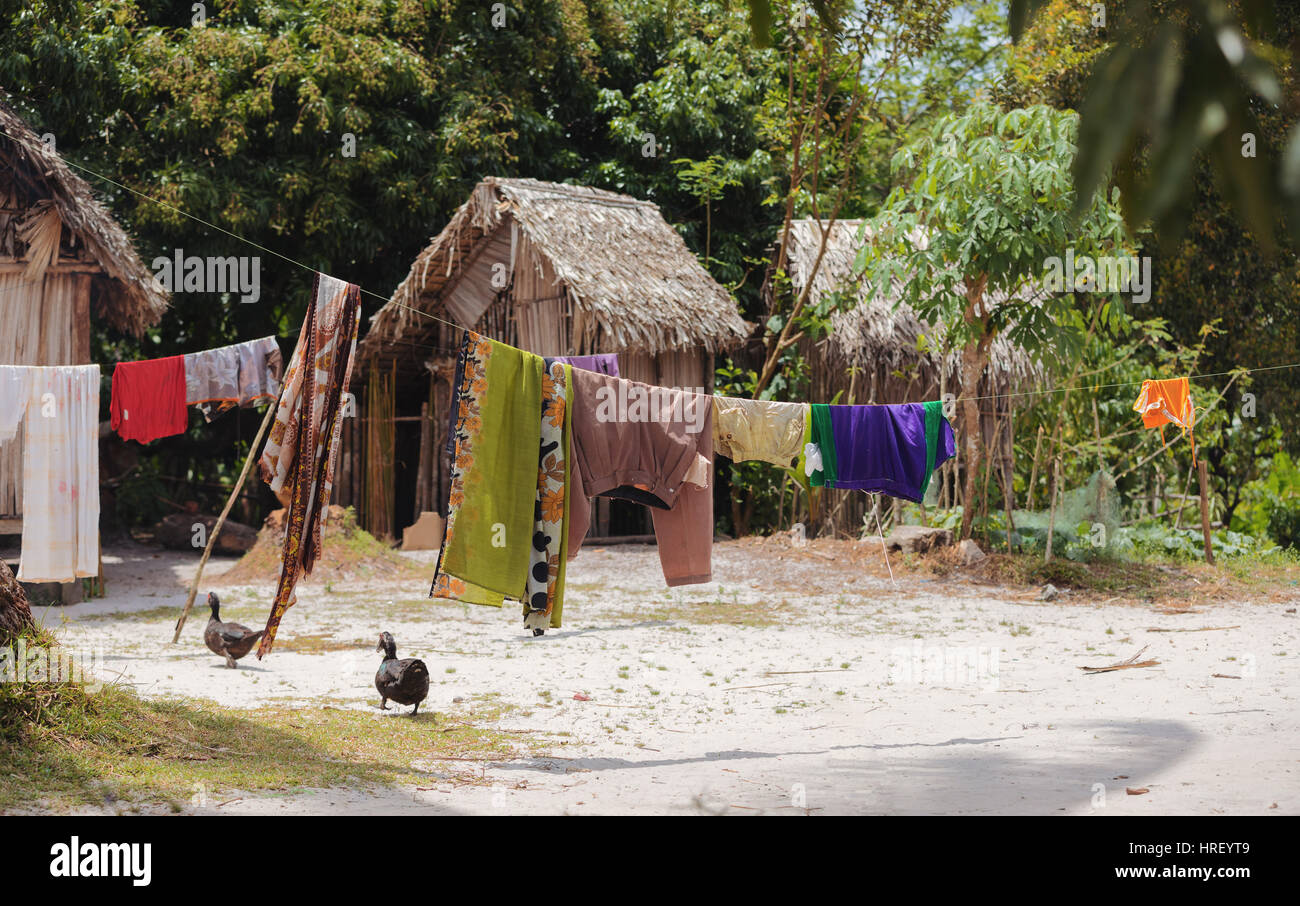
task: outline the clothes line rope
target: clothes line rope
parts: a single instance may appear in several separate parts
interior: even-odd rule
[[[314,274],[318,269],[194,215],[168,202],[155,198],[96,171],[63,157],[66,164],[207,227]],[[1106,384],[1080,384],[1008,393],[957,397],[951,402],[981,401],[1036,396],[1078,390],[1098,390],[1140,386],[1142,380]],[[361,293],[458,330],[467,329],[462,325],[358,286]],[[1213,373],[1190,375],[1189,380],[1199,380],[1241,374],[1300,368],[1300,362]],[[16,144],[35,150],[34,145],[5,132],[6,137]],[[437,350],[441,348],[408,342],[403,345]]]

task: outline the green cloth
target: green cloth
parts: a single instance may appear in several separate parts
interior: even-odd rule
[[[925,423],[926,449],[926,464],[924,476],[920,489],[920,496],[923,501],[933,473],[941,427],[944,419],[943,411],[943,405],[941,401],[931,401],[923,403]]]
[[[549,625],[553,628],[561,628],[564,593],[568,555],[568,538],[571,498],[571,474],[576,465],[569,454],[572,423],[573,399],[572,368],[567,362],[564,366],[566,396],[565,415],[562,441],[565,467],[564,488],[564,515],[555,599]]]
[[[467,359],[455,456],[463,477],[459,490],[459,504],[441,563],[443,571],[481,590],[518,599],[523,598],[530,557],[538,473],[543,362],[540,357],[482,337],[474,337]]]
[[[810,476],[809,482],[812,487],[833,486],[838,476],[836,465],[835,446],[829,404],[815,404],[810,406],[811,443],[818,445],[821,454],[823,468]]]

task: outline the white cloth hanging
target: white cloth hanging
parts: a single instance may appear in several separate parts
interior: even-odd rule
[[[27,406],[29,389],[28,366],[0,365],[0,444],[6,443],[14,438]]]
[[[99,574],[99,508],[98,430],[100,407],[100,369],[98,365],[28,367],[28,395],[24,421],[23,518],[22,551],[17,579],[27,582],[66,582]]]

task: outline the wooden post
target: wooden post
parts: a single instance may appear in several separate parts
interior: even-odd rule
[[[1208,481],[1207,466],[1203,457],[1198,464],[1198,472],[1200,492],[1200,506],[1205,558],[1207,563],[1213,565],[1215,561],[1213,556],[1208,501]]]
[[[1032,511],[1034,507],[1034,503],[1036,482],[1039,470],[1039,459],[1043,435],[1043,427],[1040,425],[1037,430],[1035,447],[1033,457],[1030,480],[1027,489],[1027,494],[1026,509]]]
[[[1182,513],[1186,506],[1186,500],[1194,467],[1189,465],[1189,469],[1183,487],[1182,496],[1179,500],[1179,506],[1173,530],[1177,531],[1181,526]]]
[[[421,406],[419,445],[417,460],[417,473],[415,497],[415,519],[419,519],[420,513],[431,508],[428,501],[431,499],[430,484],[432,477],[431,463],[432,445],[432,421],[429,404],[426,400]]]
[[[186,620],[194,602],[203,571],[226,519],[238,496],[255,460],[258,456],[259,447],[264,437],[278,407],[278,400],[268,405],[266,413],[253,443],[242,471],[209,537],[193,581],[190,587],[182,613],[176,625],[172,643],[177,643]]]
[[[1053,539],[1056,511],[1056,500],[1060,474],[1059,457],[1053,460],[1051,465],[1052,471],[1049,477],[1049,519],[1046,543],[1045,562],[1051,562],[1053,551]]]

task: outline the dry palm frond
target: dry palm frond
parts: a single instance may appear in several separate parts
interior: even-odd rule
[[[26,217],[17,227],[18,236],[27,247],[28,264],[23,277],[28,283],[42,280],[47,268],[56,264],[62,230],[62,223],[57,208],[48,200],[42,200],[32,207]]]
[[[45,205],[39,226],[30,214],[23,226],[38,242],[28,242],[31,262],[42,273],[58,252],[58,232],[47,218],[55,217],[105,274],[104,292],[97,294],[97,313],[114,328],[138,336],[160,320],[168,305],[168,298],[139,257],[129,236],[94,196],[86,182],[6,104],[0,90],[0,194],[10,194],[27,206]],[[53,235],[53,248],[45,246]]]

